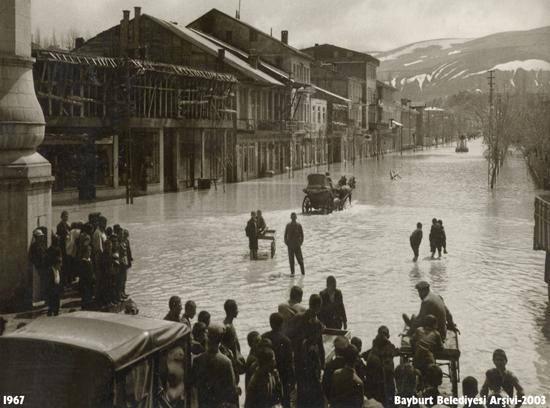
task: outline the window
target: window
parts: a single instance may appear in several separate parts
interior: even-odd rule
[[[339,53],[336,49],[333,53],[333,57],[336,58],[340,57],[339,56]]]
[[[226,40],[227,42],[231,42],[232,40],[232,31],[228,30],[226,32]]]
[[[258,40],[258,35],[257,31],[251,30],[249,32],[249,40],[250,42],[254,42]]]
[[[324,106],[322,109],[322,123],[326,123],[326,109]]]

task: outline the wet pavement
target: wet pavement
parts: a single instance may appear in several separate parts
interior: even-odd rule
[[[214,321],[222,321],[224,300],[231,297],[238,301],[240,312],[236,325],[243,346],[249,330],[268,330],[268,317],[288,295],[289,288],[295,284],[303,286],[305,303],[310,294],[324,289],[327,275],[334,274],[343,293],[351,331],[363,339],[364,348],[369,346],[379,325],[387,324],[397,345],[402,327],[401,312],[418,312],[419,301],[414,285],[421,280],[428,280],[435,291],[443,296],[461,331],[461,377],[472,375],[483,381],[485,371],[492,366],[491,353],[496,348],[503,348],[508,354],[510,368],[519,378],[528,394],[550,393],[550,314],[543,277],[544,253],[532,251],[534,187],[521,157],[510,156],[502,169],[497,190],[492,192],[487,189],[487,164],[480,141],[470,145],[470,154],[457,154],[450,148],[387,156],[379,161],[370,159],[346,165],[331,165],[332,179],[337,180],[340,174],[353,174],[358,178],[351,209],[327,215],[298,216],[305,233],[304,253],[307,276],[290,278],[282,234],[291,211],[300,211],[306,175],[316,168],[295,172],[293,179],[285,175],[226,186],[226,190],[194,191],[136,198],[134,206],[126,206],[121,200],[69,208],[72,220],[86,218],[90,211],[101,211],[109,220],[109,224],[119,223],[130,230],[135,261],[128,278],[128,289],[143,315],[162,318],[166,312],[169,297],[174,294],[197,301],[198,310],[210,310]],[[278,231],[276,258],[253,262],[249,261],[244,230],[250,209],[262,208],[268,226]],[[444,220],[449,254],[441,260],[430,261],[428,238],[430,220],[434,217]],[[419,263],[413,263],[408,238],[418,220],[425,225]],[[397,170],[403,178],[397,181],[390,181],[390,169]],[[268,242],[259,243],[266,251]]]

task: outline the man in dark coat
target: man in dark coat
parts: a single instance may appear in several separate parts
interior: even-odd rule
[[[423,235],[422,228],[422,224],[418,221],[417,226],[417,227],[413,232],[410,237],[410,244],[414,254],[413,262],[417,262],[419,255],[419,247],[421,243]]]
[[[263,347],[257,352],[258,367],[251,379],[246,391],[245,408],[270,408],[279,406],[282,402],[282,387],[279,372],[275,369],[276,365],[274,351],[267,347]]]
[[[362,408],[364,400],[363,396],[364,392],[364,385],[362,381],[358,376],[355,370],[355,364],[358,354],[357,349],[352,345],[348,345],[346,349],[343,353],[344,363],[344,367],[334,372],[330,387],[329,399],[330,407],[337,408]]]
[[[249,239],[250,257],[251,260],[257,260],[258,242],[258,230],[256,216],[256,214],[253,210],[251,213],[251,217],[248,222],[245,229],[246,235]]]
[[[68,283],[68,269],[69,265],[67,261],[67,256],[66,245],[69,235],[71,229],[68,220],[68,212],[64,210],[61,214],[61,220],[58,224],[56,228],[56,234],[58,238],[59,248],[60,246],[62,257],[62,275],[61,277],[62,285],[66,285]]]
[[[62,290],[61,274],[62,258],[58,257],[52,261],[52,265],[49,267],[47,279],[48,279],[48,297],[47,299],[48,307],[47,316],[56,316],[59,314],[60,304],[60,298]]]
[[[322,301],[322,306],[319,318],[326,327],[336,329],[347,329],[347,320],[345,308],[343,301],[343,296],[341,291],[336,288],[336,280],[333,276],[329,276],[326,281],[327,288],[320,292],[320,296]]]
[[[284,408],[290,408],[290,396],[295,388],[296,384],[294,369],[294,364],[292,347],[290,339],[282,333],[283,321],[283,316],[279,313],[273,313],[270,317],[270,325],[272,330],[263,334],[262,337],[270,340],[272,344],[275,355],[277,369],[280,375],[283,391],[282,404]]]
[[[321,371],[323,370],[325,361],[325,353],[322,336],[323,326],[317,317],[321,309],[321,299],[319,295],[313,293],[309,300],[309,309],[293,318],[296,322],[289,334],[292,343],[295,359],[295,371],[297,383],[297,408],[323,407],[324,400],[321,382]]]
[[[291,222],[287,224],[286,229],[285,227],[284,241],[288,249],[288,253],[291,275],[294,275],[295,271],[294,265],[294,260],[295,256],[300,267],[302,275],[305,275],[305,271],[302,253],[301,250],[301,246],[304,240],[304,236],[302,226],[296,221],[297,217],[296,213],[292,212],[291,215]]]
[[[431,258],[434,259],[435,252],[437,248],[438,254],[438,258],[441,258],[442,240],[442,234],[441,227],[436,218],[432,218],[432,224],[429,236],[430,244]]]

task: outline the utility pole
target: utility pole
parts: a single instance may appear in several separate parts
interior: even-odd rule
[[[494,88],[494,81],[495,79],[494,74],[494,70],[490,70],[488,79],[489,83],[489,139],[488,172],[488,182],[490,185],[491,189],[494,188],[494,180],[491,175],[492,171],[492,167],[494,166],[493,160],[494,150],[493,144],[494,130],[493,126],[494,104],[493,100]]]

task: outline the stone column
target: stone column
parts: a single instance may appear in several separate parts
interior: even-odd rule
[[[30,0],[2,0],[0,16],[0,310],[22,310],[32,307],[33,278],[32,269],[28,261],[28,251],[34,229],[38,226],[46,226],[51,233],[51,167],[48,161],[36,151],[37,146],[43,141],[45,126],[44,116],[35,94],[32,73],[31,43]]]

